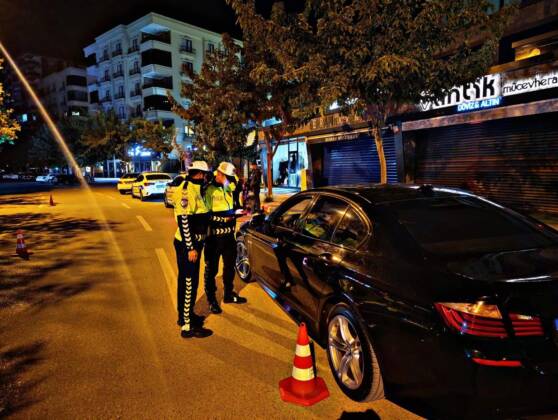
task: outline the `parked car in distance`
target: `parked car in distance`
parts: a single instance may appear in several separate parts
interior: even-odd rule
[[[164,203],[165,207],[170,208],[174,207],[174,201],[173,197],[176,190],[184,181],[187,174],[185,173],[181,173],[175,177],[172,181],[168,183],[165,189],[164,196]]]
[[[146,172],[139,175],[132,185],[131,194],[133,198],[138,198],[142,201],[149,197],[163,195],[168,182],[172,180],[169,174],[156,172]]]
[[[139,173],[127,173],[122,176],[119,180],[117,184],[117,190],[123,195],[127,193],[131,192],[132,185],[139,175]]]
[[[386,396],[397,401],[413,401],[415,407],[427,407],[432,411],[424,416],[438,418],[461,417],[486,418],[508,412],[512,415],[558,411],[558,233],[544,224],[471,193],[449,188],[404,185],[322,188],[298,193],[283,203],[267,217],[260,213],[241,226],[237,239],[236,273],[247,282],[252,278],[297,322],[305,321],[311,334],[326,351],[331,371],[340,389],[354,401],[372,401]]]
[[[79,180],[77,176],[73,174],[56,174],[54,177],[53,183],[59,185],[72,185],[79,184]]]
[[[2,180],[15,181],[19,180],[19,175],[15,173],[4,173],[0,176]]]
[[[35,179],[36,183],[37,182],[54,183],[55,179],[55,176],[56,175],[48,173],[50,174],[45,174],[37,176]]]

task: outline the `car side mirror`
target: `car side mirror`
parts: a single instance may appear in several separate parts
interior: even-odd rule
[[[255,213],[252,217],[250,224],[251,226],[256,227],[262,226],[265,221],[266,215],[263,213]]]

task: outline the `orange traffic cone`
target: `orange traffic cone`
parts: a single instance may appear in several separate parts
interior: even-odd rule
[[[17,240],[16,247],[16,254],[23,258],[28,258],[29,254],[27,248],[25,244],[23,232],[22,230],[17,230],[16,235]]]
[[[325,398],[329,397],[329,392],[323,378],[315,377],[315,373],[306,325],[302,322],[299,328],[293,367],[292,376],[284,379],[279,382],[280,397],[283,401],[305,406],[310,406],[317,403]]]
[[[50,206],[55,206],[55,204],[53,200],[52,194],[50,194]]]

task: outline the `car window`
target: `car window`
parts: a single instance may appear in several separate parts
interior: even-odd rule
[[[329,240],[331,237],[337,225],[347,210],[348,205],[342,201],[331,198],[320,198],[301,223],[301,231],[304,235],[321,240]]]
[[[313,198],[309,196],[302,199],[286,209],[275,218],[273,223],[274,225],[290,229],[294,229],[297,221],[299,220],[301,216],[309,205]]]
[[[122,177],[125,179],[134,179],[138,177],[138,175],[136,174],[127,174]]]
[[[385,205],[397,219],[399,223],[423,249],[435,254],[488,253],[502,251],[512,251],[543,247],[556,246],[558,242],[555,235],[551,235],[520,218],[492,204],[474,197],[464,197],[460,196],[413,200],[391,203]]]
[[[164,174],[154,174],[150,175],[147,175],[146,178],[148,180],[169,180],[172,178],[168,175]]]
[[[355,210],[351,208],[349,208],[342,219],[334,233],[332,240],[333,243],[346,247],[356,249],[364,238],[364,236],[367,232],[367,227],[365,223]]]
[[[143,175],[140,175],[137,179],[136,181],[139,182],[143,181],[144,177]]]

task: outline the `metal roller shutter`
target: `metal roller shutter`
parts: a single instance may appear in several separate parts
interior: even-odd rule
[[[324,144],[324,176],[327,180],[327,185],[345,185],[349,184],[374,183],[380,182],[380,176],[379,161],[375,144],[374,139],[366,135],[352,140],[345,140]],[[384,150],[387,166],[388,183],[398,183],[396,155],[394,137],[385,135],[383,138]]]
[[[536,116],[505,119],[476,124],[447,127],[430,130],[417,139],[416,156],[417,161],[416,174],[416,182],[465,188],[511,207],[527,211],[558,212],[558,114],[546,114]]]

